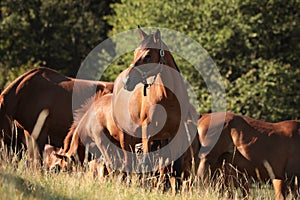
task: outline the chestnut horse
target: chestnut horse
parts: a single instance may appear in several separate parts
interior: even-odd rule
[[[47,168],[51,169],[57,166],[65,170],[69,168],[68,164],[74,160],[73,156],[80,153],[78,149],[81,145],[89,146],[89,150],[97,159],[102,154],[109,172],[112,172],[112,166],[114,170],[122,170],[124,157],[123,157],[125,149],[128,151],[138,150],[135,145],[140,143],[141,139],[137,138],[133,138],[130,144],[124,144],[124,134],[116,125],[112,116],[112,94],[103,95],[96,93],[95,96],[91,97],[81,108],[75,111],[75,116],[74,121],[64,142],[64,149],[57,148],[47,144],[45,151],[48,151],[46,156],[47,164]],[[83,163],[84,154],[79,155],[79,160]],[[91,146],[93,146],[95,145],[99,148],[91,151]],[[127,149],[124,145],[128,145]],[[96,151],[100,149],[100,153]],[[150,147],[154,149],[154,146]]]
[[[214,113],[204,115],[200,118],[198,126],[199,138],[202,146],[200,152],[201,161],[198,170],[198,176],[204,178],[207,174],[209,166],[215,166],[220,157],[227,153],[233,157],[226,161],[231,163],[241,171],[246,173],[255,178],[266,179],[271,179],[275,190],[276,199],[281,199],[286,197],[288,184],[296,177],[300,177],[300,121],[292,120],[284,121],[276,123],[270,123],[257,120],[244,116],[231,113],[226,113],[225,120],[218,120],[219,116],[223,116],[225,113]],[[211,137],[214,133],[215,127],[224,127],[218,137]],[[217,120],[211,121],[212,117]],[[212,141],[216,139],[218,141]],[[257,175],[257,169],[259,173]]]
[[[125,145],[123,138],[124,138],[123,133],[116,125],[113,119],[112,114],[112,94],[103,95],[96,93],[96,95],[89,100],[83,107],[76,111],[76,116],[73,123],[72,127],[69,132],[65,142],[64,150],[54,155],[58,158],[51,158],[56,161],[51,161],[49,168],[53,168],[57,164],[63,168],[67,168],[68,162],[72,160],[72,157],[78,153],[78,148],[81,142],[84,145],[89,145],[89,146],[93,143],[95,143],[100,151],[100,153],[104,156],[106,167],[107,165],[110,173],[112,171],[110,167],[113,161],[120,170],[123,162],[122,158],[122,149],[125,149],[124,145]],[[135,143],[130,145],[130,150],[135,148]],[[98,154],[95,158],[99,158],[100,154]],[[96,153],[91,151],[90,151],[92,153]]]
[[[64,149],[55,148],[55,147],[47,145],[46,151],[48,152],[46,158],[46,166],[49,170],[58,168],[64,170],[70,169],[74,160],[73,158],[78,152],[78,148],[80,144],[89,145],[95,143],[100,151],[101,155],[103,155],[108,173],[112,173],[112,169],[124,171],[124,160],[126,155],[141,150],[135,146],[140,143],[142,139],[132,137],[129,144],[124,142],[124,134],[117,126],[114,121],[112,114],[112,94],[100,95],[96,95],[89,100],[83,107],[76,111],[76,114],[71,128],[65,140],[65,144]],[[182,156],[181,163],[176,163],[175,167],[182,169],[186,172],[185,176],[187,177],[192,170],[193,158],[197,156],[197,149],[199,149],[198,137],[194,137],[191,149],[188,149]],[[150,145],[151,151],[155,151],[162,147],[160,141],[152,141]],[[165,179],[164,173],[157,163],[156,170],[160,171],[160,175],[157,184],[157,188]],[[187,123],[190,132],[194,126],[193,126],[191,122]],[[132,162],[137,162],[136,157],[131,156]],[[92,153],[95,155],[95,151],[89,151]],[[99,158],[99,154],[95,158]],[[195,161],[197,165],[199,163]]]
[[[153,34],[147,34],[138,26],[138,32],[142,41],[135,51],[133,61],[131,65],[119,75],[115,81],[115,87],[113,93],[113,116],[118,127],[125,133],[124,138],[125,145],[131,141],[126,137],[133,136],[142,139],[143,147],[143,151],[147,158],[152,158],[152,152],[149,151],[149,144],[154,140],[163,141],[167,140],[169,144],[160,150],[162,158],[170,161],[167,165],[181,156],[187,149],[191,143],[188,136],[185,123],[190,115],[191,107],[185,84],[173,57],[167,46],[161,39],[160,31],[158,30]],[[146,160],[144,164],[151,171],[151,163]],[[190,138],[193,140],[196,134],[195,130]],[[190,119],[195,119],[198,117],[193,115]]]
[[[35,68],[20,76],[14,81],[1,93],[0,100],[0,129],[3,134],[5,143],[10,144],[12,132],[12,121],[16,120],[22,128],[32,134],[34,128],[37,121],[38,117],[43,110],[47,110],[48,114],[39,134],[34,137],[37,143],[40,153],[42,153],[45,144],[49,142],[53,145],[59,147],[63,145],[63,141],[73,121],[73,116],[72,107],[75,109],[79,108],[85,101],[97,91],[101,91],[103,94],[112,92],[113,84],[105,82],[83,80],[66,77],[51,69],[44,67],[38,67],[40,68]],[[72,101],[72,97],[77,101]]]

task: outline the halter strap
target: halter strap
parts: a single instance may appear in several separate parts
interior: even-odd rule
[[[146,89],[153,85],[159,73],[161,73],[162,69],[161,65],[163,64],[159,63],[155,68],[147,72],[145,72],[139,69],[140,68],[136,68],[134,69],[138,71],[136,72],[139,72],[142,78],[142,82],[144,86],[144,88],[143,93],[145,97],[147,94]],[[153,79],[151,83],[149,83],[148,84],[147,79],[151,74],[155,74]]]
[[[166,63],[165,62],[164,56],[165,54],[163,49],[160,49],[160,63],[162,64]]]
[[[157,74],[161,73],[162,69],[161,67],[161,63],[159,63],[156,67],[151,70],[150,70],[146,72],[143,71],[137,67],[134,69],[138,71],[142,78],[142,83],[145,84],[149,84],[147,83],[147,79],[150,75],[151,77],[151,74],[155,74],[154,77],[155,75],[154,81],[150,84],[151,86],[154,82],[157,76]]]
[[[147,96],[147,92],[146,89],[153,85],[156,79],[158,74],[162,72],[162,68],[161,65],[165,63],[164,55],[164,50],[162,49],[160,49],[160,60],[157,66],[153,69],[149,71],[145,72],[139,69],[140,68],[135,68],[140,74],[142,78],[142,83],[144,84],[143,95],[146,96]],[[147,78],[152,74],[155,74],[152,82],[150,83],[147,82]],[[135,67],[133,66],[135,65],[131,64],[132,67]]]
[[[136,65],[132,64],[129,66],[137,70],[141,76],[142,78],[142,82],[144,85],[143,95],[146,96],[147,96],[147,94],[146,89],[153,85],[156,79],[158,74],[162,72],[162,68],[161,65],[164,64],[165,64],[165,57],[164,59],[165,54],[164,50],[162,48],[162,40],[160,43],[160,52],[159,50],[160,59],[158,65],[153,69],[149,71],[145,72],[134,66]],[[147,82],[147,78],[152,74],[155,74],[152,82],[150,83]]]

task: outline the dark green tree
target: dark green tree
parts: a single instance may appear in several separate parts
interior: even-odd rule
[[[180,0],[163,1],[155,0],[148,1],[130,0],[112,4],[115,14],[108,17],[108,22],[113,28],[110,35],[135,28],[139,25],[143,27],[162,27],[172,29],[185,34],[197,41],[206,49],[218,67],[227,88],[228,109],[240,113],[255,117],[274,121],[299,118],[300,114],[299,103],[295,100],[299,95],[299,83],[293,81],[299,74],[299,67],[300,61],[299,57],[300,45],[299,29],[300,25],[300,0],[280,0],[262,1],[240,0],[236,1],[230,0],[214,0],[210,1]],[[199,112],[211,112],[211,96],[202,77],[194,73],[194,69],[186,61],[175,58],[184,75],[193,85],[200,103]],[[256,93],[260,96],[256,99],[255,95],[246,92],[246,88],[255,88],[256,84],[249,80],[255,80],[259,73],[260,81],[265,79],[267,83],[272,82],[274,87],[266,86],[257,88]],[[132,58],[126,56],[117,64],[128,66]],[[276,99],[276,106],[266,105],[274,102],[270,99]],[[256,101],[263,97],[267,99],[258,104]],[[262,112],[260,104],[264,104],[266,109]],[[291,94],[282,99],[281,94]],[[249,97],[252,101],[244,101]],[[282,84],[288,82],[288,87]],[[233,102],[245,102],[242,104]]]
[[[271,60],[257,60],[252,64],[258,68],[253,68],[235,80],[236,81],[228,86],[228,109],[234,112],[243,114],[268,121],[276,121],[290,119],[295,119],[299,118],[300,103],[299,105],[300,97],[300,68],[294,67],[289,64],[285,64]]]
[[[75,76],[82,61],[95,46],[107,38],[107,32],[111,28],[103,18],[103,16],[113,13],[108,5],[116,1],[108,1],[86,0],[77,1],[65,0],[60,1],[58,0],[45,1],[35,0],[2,0],[0,3],[0,53],[1,57],[0,64],[4,78],[8,69],[38,62],[43,65],[56,69],[67,75]]]

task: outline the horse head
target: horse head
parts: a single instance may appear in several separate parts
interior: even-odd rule
[[[145,88],[150,87],[155,81],[157,77],[163,70],[163,65],[165,65],[175,69],[176,71],[180,71],[179,70],[166,44],[162,40],[160,31],[157,29],[155,33],[147,35],[139,26],[138,31],[141,41],[141,42],[134,52],[134,58],[132,63],[124,80],[123,79],[124,88],[129,91],[132,91],[138,83],[144,84]],[[147,80],[152,76],[152,80]]]
[[[59,172],[60,171],[65,171],[72,170],[73,167],[76,162],[76,160],[74,156],[70,156],[65,153],[64,152],[62,148],[55,147],[49,144],[46,144],[44,149],[43,158],[43,164],[46,169],[46,170]]]

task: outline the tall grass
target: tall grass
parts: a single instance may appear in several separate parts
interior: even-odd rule
[[[27,154],[23,153],[21,159],[9,149],[0,147],[0,199],[41,199],[45,200],[52,199],[128,199],[132,200],[149,199],[157,199],[161,200],[168,199],[227,199],[226,190],[223,194],[219,191],[223,184],[221,180],[214,185],[213,184],[206,186],[199,181],[193,181],[191,188],[181,191],[175,196],[168,190],[163,192],[148,186],[141,186],[137,176],[133,176],[130,185],[121,180],[121,176],[116,175],[112,178],[106,178],[102,180],[94,177],[93,173],[89,172],[80,166],[75,172],[69,172],[51,173],[46,171],[41,167],[31,167],[27,160]],[[253,184],[251,188],[251,194],[249,199],[274,199],[273,189],[270,184],[262,184],[264,185]],[[235,199],[242,199],[240,190],[235,190]]]

